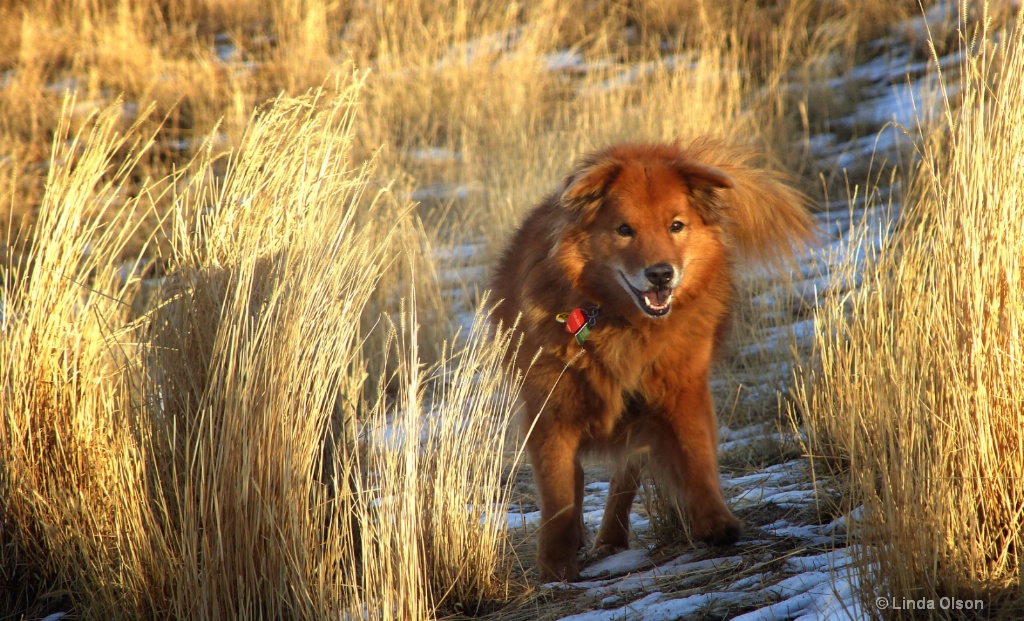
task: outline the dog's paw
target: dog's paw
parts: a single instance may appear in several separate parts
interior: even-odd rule
[[[733,545],[738,541],[742,532],[742,526],[739,520],[727,513],[711,519],[704,520],[699,524],[694,524],[694,533],[697,539],[712,546],[721,547]]]
[[[630,549],[628,544],[613,543],[597,541],[586,555],[586,561],[596,561]]]
[[[588,549],[588,532],[581,522],[577,531],[577,542],[578,540],[577,551],[582,552]]]
[[[577,581],[580,577],[578,558],[574,555],[568,559],[552,559],[538,558],[538,568],[542,582],[570,582]]]

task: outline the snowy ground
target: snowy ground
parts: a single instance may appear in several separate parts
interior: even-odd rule
[[[856,595],[858,578],[846,540],[847,515],[836,516],[830,481],[815,478],[807,458],[789,458],[779,463],[733,475],[722,474],[722,488],[733,509],[745,522],[746,531],[737,546],[717,550],[698,545],[668,558],[647,533],[651,526],[639,497],[630,516],[636,548],[584,565],[581,582],[545,584],[542,589],[555,590],[572,599],[574,614],[560,617],[567,621],[593,621],[726,618],[747,621],[868,619]],[[898,209],[876,208],[877,213],[848,208],[817,215],[834,242],[817,251],[799,270],[800,276],[788,292],[792,303],[814,303],[827,287],[853,288],[857,282],[834,282],[829,270],[854,253],[860,258],[868,246],[879,244],[900,213]],[[798,448],[801,434],[781,431],[773,424],[759,423],[737,429],[720,429],[720,456],[726,464],[731,456],[761,442]],[[811,338],[811,320],[801,319],[788,329],[773,329],[756,344],[756,348],[785,352],[794,338],[806,346]],[[603,514],[608,488],[607,478],[587,483],[583,515],[592,540]],[[508,527],[533,533],[541,513],[517,509],[508,515]],[[766,383],[752,390],[756,400],[785,387]],[[758,303],[780,304],[777,291]],[[851,230],[867,231],[855,241],[848,238]]]
[[[808,459],[795,458],[733,476],[722,474],[722,486],[734,511],[744,519],[747,531],[737,546],[719,551],[700,546],[667,557],[646,535],[651,526],[638,498],[631,519],[636,548],[584,565],[580,582],[545,584],[542,589],[571,599],[573,614],[560,616],[563,621],[592,621],[726,618],[747,621],[869,619],[856,594],[859,578],[845,535],[849,516],[835,514],[829,481],[815,479]],[[862,165],[866,159],[896,161],[896,151],[905,148],[907,135],[914,135],[920,120],[941,113],[940,101],[931,96],[936,86],[924,63],[913,60],[909,52],[890,50],[836,80],[851,80],[861,85],[862,98],[850,116],[835,123],[836,128],[877,127],[870,133],[843,142],[831,133],[811,138],[811,154],[826,167],[837,169]],[[882,200],[880,206],[869,206],[863,201],[837,201],[817,216],[831,240],[800,265],[794,282],[766,292],[753,302],[766,310],[820,305],[825,291],[848,291],[861,285],[859,272],[833,273],[837,265],[862,265],[865,257],[880,246],[898,221],[901,207]],[[771,329],[739,353],[784,352],[794,343],[807,347],[813,337],[813,321],[805,314],[791,325]],[[736,429],[722,428],[720,451],[723,459],[753,443],[769,441],[798,444],[799,438],[780,438],[776,426],[763,423]],[[603,513],[609,484],[606,479],[587,483],[584,510],[585,522],[593,538]],[[531,534],[540,519],[539,511],[518,508],[508,515],[508,527]],[[778,384],[778,372],[770,378],[754,379],[754,399],[787,387]],[[551,60],[552,70],[583,71],[578,58],[568,53]],[[646,68],[637,67],[622,74],[620,82],[636,79]],[[946,72],[960,60],[954,55],[939,60]]]
[[[668,559],[660,558],[653,544],[608,557],[583,567],[581,582],[548,584],[542,588],[572,591],[580,612],[562,618],[575,621],[609,621],[627,619],[731,618],[747,620],[810,619],[858,619],[864,616],[855,595],[857,579],[846,544],[844,515],[819,525],[814,519],[793,519],[797,516],[818,515],[819,485],[810,475],[809,463],[802,457],[740,476],[722,478],[723,487],[737,513],[744,515],[744,509],[771,505],[792,519],[780,518],[759,526],[747,525],[747,531],[738,545],[719,551],[700,546]],[[601,518],[608,487],[606,482],[594,482],[586,485],[585,522],[593,535]],[[649,525],[638,503],[631,524],[642,541]],[[537,522],[539,513],[509,515],[511,526]],[[762,430],[756,426],[749,430],[758,435]]]
[[[869,616],[856,597],[858,577],[846,539],[847,516],[833,516],[828,481],[816,479],[807,458],[786,458],[778,463],[722,477],[722,486],[734,511],[745,521],[746,532],[737,546],[719,551],[697,545],[671,556],[648,542],[651,525],[638,498],[631,520],[638,547],[584,566],[581,582],[543,585],[542,590],[571,596],[575,613],[560,617],[567,621],[591,621],[729,618],[746,621],[862,619]],[[848,117],[832,122],[835,128],[857,136],[850,128],[878,127],[853,139],[842,139],[831,132],[810,137],[810,153],[827,169],[856,168],[868,160],[883,161],[905,145],[904,127],[912,134],[920,119],[942,112],[932,94],[936,86],[925,66],[908,52],[880,44],[887,51],[824,86],[838,89],[848,83],[860,84],[862,98]],[[841,200],[817,216],[831,240],[800,265],[794,282],[769,291],[752,301],[769,312],[773,309],[815,306],[826,290],[848,290],[860,286],[859,274],[839,276],[832,270],[854,258],[858,263],[882,242],[899,217],[899,206],[869,207],[862,200],[851,205]],[[441,271],[452,283],[483,282],[486,268],[474,259],[485,255],[482,243],[471,243],[439,251],[437,259],[454,267]],[[804,315],[788,327],[774,328],[740,350],[740,356],[774,351],[785,352],[795,342],[806,347],[813,335],[813,322]],[[723,459],[757,442],[799,443],[799,435],[780,438],[777,426],[762,423],[733,429],[722,427],[720,453]],[[414,200],[446,202],[481,190],[477,185],[452,183],[423,186],[409,197]],[[586,485],[585,522],[593,535],[602,517],[608,489],[608,480],[593,480]],[[547,58],[550,70],[575,73],[588,71],[578,53],[568,51]],[[517,508],[507,516],[508,527],[530,534],[539,521],[539,511]],[[777,372],[759,382],[755,377],[747,397],[764,398],[781,389]],[[641,78],[652,66],[625,67],[621,74],[602,87],[617,88]],[[420,160],[458,161],[460,154],[441,149],[428,149],[408,154]],[[473,308],[456,308],[467,326],[472,323]],[[948,71],[959,59],[954,54],[939,61]],[[690,58],[675,56],[665,61],[672,64],[692,62]],[[465,300],[462,290],[452,290],[455,302]],[[225,43],[222,53],[229,56],[233,50]],[[912,25],[923,29],[923,18]],[[46,619],[56,621],[63,612]]]

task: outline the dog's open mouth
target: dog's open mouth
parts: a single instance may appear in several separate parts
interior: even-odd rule
[[[674,288],[667,287],[655,288],[645,291],[641,291],[634,287],[625,276],[619,272],[623,280],[636,298],[638,304],[643,311],[649,315],[655,317],[660,317],[666,315],[670,310]]]

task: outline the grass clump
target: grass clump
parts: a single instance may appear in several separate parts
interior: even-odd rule
[[[91,123],[87,141],[57,139],[54,161],[25,273],[5,269],[0,448],[1,565],[6,580],[4,605],[18,611],[60,592],[51,605],[90,618],[322,618],[349,615],[385,619],[431,618],[440,607],[477,608],[507,596],[511,575],[504,530],[504,429],[514,409],[518,380],[500,373],[508,338],[491,339],[482,319],[456,350],[446,349],[439,372],[427,373],[417,352],[414,321],[392,329],[389,348],[400,342],[396,375],[376,395],[366,392],[367,364],[363,353],[372,298],[395,255],[390,243],[396,223],[378,218],[381,200],[367,193],[375,162],[352,160],[352,128],[361,81],[353,78],[300,98],[280,98],[258,110],[221,183],[210,182],[210,158],[196,158],[177,178],[153,187],[177,188],[168,275],[158,286],[120,269],[114,259],[158,200],[145,184],[126,202],[123,189],[148,144],[138,128],[118,134],[119,108],[107,109]],[[126,150],[136,156],[113,167],[115,154]],[[378,430],[395,430],[382,442]]]
[[[810,134],[838,131],[832,123],[859,103],[831,80],[884,46],[917,36],[902,18],[919,13],[918,2],[595,2],[584,0],[525,3],[394,0],[379,3],[194,0],[10,1],[0,7],[0,131],[0,225],[11,232],[0,249],[3,291],[0,348],[0,607],[33,617],[69,607],[87,618],[388,617],[485,614],[521,587],[502,521],[507,496],[499,465],[519,380],[497,373],[508,342],[477,329],[454,338],[484,297],[486,252],[497,249],[524,210],[538,201],[580,154],[618,140],[669,140],[707,133],[764,147],[766,160],[812,177],[824,164],[808,160]],[[924,149],[906,226],[882,252],[861,289],[814,316],[823,370],[798,399],[817,453],[833,452],[852,467],[853,503],[867,508],[857,534],[866,543],[867,594],[979,594],[993,602],[1020,599],[1020,398],[1020,284],[1017,155],[1020,150],[1018,38],[985,49],[973,35],[957,102],[949,106],[944,146]],[[778,347],[739,346],[723,363],[716,395],[730,427],[775,417],[778,385],[792,374]],[[803,348],[810,310],[756,273],[743,282],[736,340]],[[733,457],[738,470],[790,458],[789,446],[766,445]],[[937,54],[955,39],[944,24]],[[844,175],[824,169],[827,191]]]
[[[982,617],[1021,603],[1021,553],[1024,548],[1024,433],[1019,385],[1024,378],[1021,321],[1024,316],[1024,270],[1018,250],[1024,224],[1017,209],[1024,195],[1024,184],[1015,167],[1006,165],[1024,148],[1023,43],[1018,33],[1006,33],[994,47],[987,36],[966,42],[959,82],[946,82],[948,92],[959,91],[959,106],[947,101],[944,137],[923,147],[914,191],[908,193],[904,227],[892,234],[869,264],[862,288],[819,312],[817,341],[822,367],[799,394],[815,453],[834,457],[846,466],[852,489],[849,508],[863,505],[862,517],[854,523],[865,607],[875,611],[875,597],[935,601],[934,618],[960,618],[964,610],[940,608],[941,597],[985,602]]]
[[[133,417],[140,376],[124,370],[139,355],[130,303],[136,284],[121,278],[115,258],[134,234],[136,216],[147,211],[146,192],[125,202],[120,192],[152,137],[138,132],[125,136],[116,132],[117,112],[108,110],[90,118],[90,129],[65,141],[69,128],[65,121],[54,151],[31,254],[21,262],[9,261],[3,271],[0,411],[0,521],[3,525],[0,563],[6,576],[23,576],[25,582],[5,585],[7,603],[30,602],[45,593],[78,590],[109,606],[118,599],[109,592],[137,579],[131,568],[158,562],[163,551],[149,533],[157,529],[158,518],[148,500],[148,461],[145,457],[146,429]],[[122,148],[133,154],[115,167],[110,158]],[[66,102],[64,119],[74,100]],[[121,226],[103,226],[113,219]]]

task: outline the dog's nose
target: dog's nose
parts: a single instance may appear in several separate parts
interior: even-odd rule
[[[645,276],[652,285],[659,287],[665,286],[671,282],[674,276],[674,270],[672,266],[666,263],[660,263],[646,268],[644,272]]]

